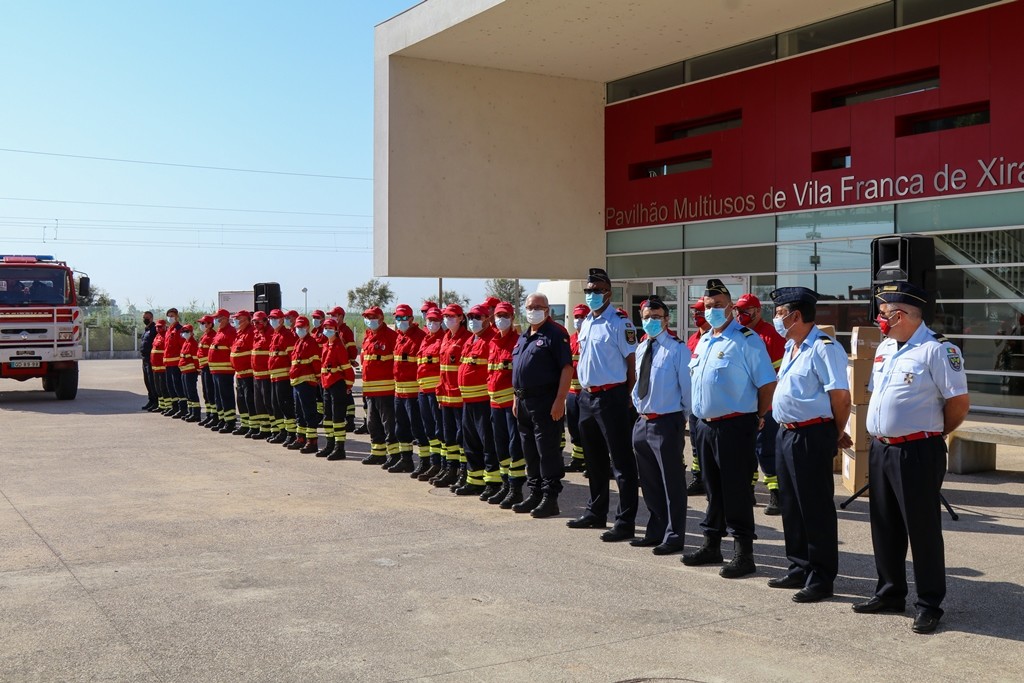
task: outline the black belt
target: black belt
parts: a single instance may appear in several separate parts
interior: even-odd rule
[[[513,391],[516,398],[528,398],[547,395],[557,393],[558,388],[558,384],[552,384],[539,387],[521,388],[514,388]]]

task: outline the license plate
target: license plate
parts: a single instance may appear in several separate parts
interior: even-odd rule
[[[37,360],[12,360],[10,364],[11,368],[36,368],[40,367],[41,362]]]

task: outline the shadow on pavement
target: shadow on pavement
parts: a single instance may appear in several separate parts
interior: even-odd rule
[[[53,394],[40,389],[36,391],[8,391],[0,392],[0,410],[9,411],[59,415],[71,414],[86,415],[108,415],[142,413],[139,409],[146,401],[146,397],[129,391],[105,389],[91,389],[80,389],[75,400],[65,401],[57,400]]]

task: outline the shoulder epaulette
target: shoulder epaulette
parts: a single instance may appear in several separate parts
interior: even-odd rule
[[[823,342],[821,343],[829,345],[834,343],[833,339],[827,335],[821,334],[816,340]]]
[[[944,343],[949,341],[947,337],[946,337],[940,333],[933,333],[933,337],[940,343]]]
[[[748,328],[744,326],[745,327],[740,327],[740,329],[739,330],[744,337],[749,337],[754,334],[754,331],[753,331]]]

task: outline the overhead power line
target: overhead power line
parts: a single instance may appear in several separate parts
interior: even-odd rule
[[[44,203],[71,204],[129,207],[138,208],[152,208],[186,210],[271,214],[343,217],[373,218],[368,214],[354,214],[273,210],[242,209],[236,208],[203,207],[174,205],[162,205],[85,201],[29,198],[7,197],[0,197],[0,200]]]
[[[183,168],[262,174],[334,179],[364,181],[373,181],[370,177],[347,176],[327,174],[323,174],[229,167],[177,163],[94,156],[8,148],[0,148],[1,152],[90,160]]]
[[[67,239],[45,240],[26,238],[3,239],[5,243],[44,244],[69,244],[93,246],[118,247],[160,247],[198,249],[226,249],[234,251],[243,250],[249,251],[300,252],[316,253],[333,252],[340,252],[363,253],[372,251],[371,247],[329,246],[322,245],[312,246],[305,246],[297,244],[280,245],[276,244],[192,244],[180,242],[138,241],[83,239]]]

